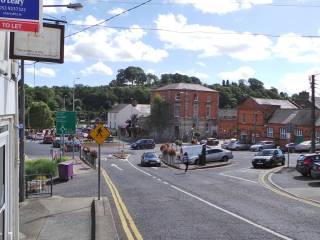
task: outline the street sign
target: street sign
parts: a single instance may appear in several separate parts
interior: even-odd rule
[[[95,128],[90,132],[90,136],[99,144],[103,144],[106,139],[110,137],[111,134],[108,128],[104,127],[104,125],[102,124],[98,124],[96,128]]]
[[[42,0],[0,0],[0,29],[4,30],[13,31],[35,32],[39,32],[42,21]]]
[[[76,112],[57,112],[56,115],[56,135],[63,135],[61,134],[68,135],[75,135],[76,133]]]

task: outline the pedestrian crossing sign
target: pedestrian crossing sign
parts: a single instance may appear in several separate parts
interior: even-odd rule
[[[110,137],[111,134],[108,128],[104,127],[104,125],[103,124],[99,124],[90,132],[90,136],[99,144],[103,144],[106,139]]]

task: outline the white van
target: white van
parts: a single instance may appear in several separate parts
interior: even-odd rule
[[[180,159],[182,162],[182,159],[185,153],[187,153],[188,154],[189,164],[195,164],[198,160],[199,162],[199,155],[201,154],[202,150],[202,145],[189,145],[187,146],[182,146],[180,152]]]

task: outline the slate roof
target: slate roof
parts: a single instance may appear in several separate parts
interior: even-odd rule
[[[287,124],[291,123],[291,124],[300,126],[303,125],[311,125],[311,110],[307,109],[279,109],[274,112],[274,113],[268,123],[273,124]],[[320,126],[320,111],[316,111],[316,126]]]
[[[111,109],[107,112],[109,113],[118,113],[123,109],[129,105],[130,104],[118,104],[116,105]]]
[[[257,104],[261,105],[265,105],[280,106],[281,109],[298,109],[298,106],[297,106],[291,102],[287,100],[272,99],[256,98],[252,98]]]
[[[199,84],[181,83],[175,83],[177,84],[172,84],[166,85],[157,89],[152,90],[154,91],[158,91],[173,90],[189,90],[200,91],[213,92],[217,92],[217,91],[203,86]]]

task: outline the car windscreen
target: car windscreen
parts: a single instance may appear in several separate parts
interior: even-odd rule
[[[256,155],[259,156],[272,156],[274,151],[272,150],[264,150],[260,152]]]
[[[146,153],[145,152],[144,157],[149,158],[156,158],[157,157],[155,153]]]

